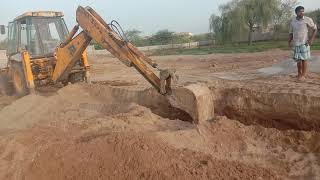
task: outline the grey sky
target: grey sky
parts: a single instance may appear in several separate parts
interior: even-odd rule
[[[208,31],[208,19],[212,13],[218,13],[218,6],[228,1],[224,0],[145,0],[65,0],[3,0],[0,9],[0,24],[6,24],[17,16],[26,11],[47,10],[61,11],[64,12],[67,25],[71,28],[75,23],[75,12],[78,5],[91,5],[103,18],[109,22],[113,19],[118,20],[123,27],[128,30],[134,28],[142,31],[146,34],[151,34],[162,29],[168,29],[177,32],[182,32],[203,33]],[[307,10],[312,10],[320,8],[319,0],[300,0],[301,4],[305,6]]]

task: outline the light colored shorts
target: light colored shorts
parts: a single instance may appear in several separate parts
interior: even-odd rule
[[[311,56],[310,47],[311,46],[307,45],[303,44],[305,45],[295,46],[294,45],[293,52],[293,59],[297,62],[303,60],[309,60]]]

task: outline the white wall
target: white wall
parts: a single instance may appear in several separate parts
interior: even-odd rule
[[[199,42],[190,42],[192,43],[176,44],[162,45],[152,46],[138,47],[139,50],[145,52],[156,50],[169,49],[187,48],[194,48],[199,46]],[[111,54],[108,51],[104,50],[95,50],[93,46],[89,46],[87,49],[87,53],[90,54],[98,55],[103,54]]]

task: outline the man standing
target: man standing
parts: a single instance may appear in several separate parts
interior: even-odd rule
[[[300,6],[298,6],[295,10],[295,12],[297,16],[292,19],[291,23],[289,39],[289,46],[292,47],[292,40],[293,42],[293,49],[294,53],[293,58],[297,63],[298,71],[298,79],[303,81],[306,77],[307,66],[307,62],[310,58],[310,46],[312,46],[312,44],[316,36],[317,32],[317,27],[311,18],[304,16],[304,7]],[[309,39],[308,34],[309,27],[312,31],[313,31],[311,36]]]

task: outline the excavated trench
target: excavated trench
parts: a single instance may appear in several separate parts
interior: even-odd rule
[[[276,128],[282,130],[292,129],[299,130],[311,130],[320,131],[320,97],[312,94],[308,95],[304,94],[289,92],[284,93],[283,91],[270,91],[267,89],[263,90],[261,89],[257,90],[244,87],[232,87],[234,88],[218,89],[212,90],[216,97],[215,102],[215,109],[217,114],[225,115],[229,118],[238,120],[247,125],[258,124],[268,128]]]
[[[101,94],[108,94],[108,96],[116,98],[116,101],[123,103],[128,103],[128,104],[133,102],[145,107],[149,108],[153,113],[158,115],[164,118],[167,118],[171,120],[175,120],[177,119],[189,122],[193,122],[192,118],[189,114],[182,110],[178,108],[171,106],[171,105],[167,98],[159,94],[156,90],[152,89],[142,90],[133,90],[129,88],[123,88],[128,86],[128,83],[123,86],[118,84],[115,85],[108,82],[100,82],[95,84],[91,86],[99,86],[99,88],[90,88],[90,92],[98,95],[96,96],[101,96]]]
[[[269,128],[276,128],[280,130],[286,130],[290,129],[299,130],[311,130],[320,131],[320,97],[316,96],[293,93],[274,92],[266,89],[265,91],[252,89],[241,86],[242,87],[210,87],[210,89],[214,98],[214,107],[216,115],[223,116],[227,116],[228,118],[237,120],[246,125],[260,125]],[[187,113],[180,109],[171,106],[171,105],[167,98],[159,94],[154,89],[140,90],[130,90],[130,89],[117,86],[115,87],[102,85],[112,96],[117,98],[120,102],[133,102],[151,109],[152,112],[162,117],[174,120],[177,119],[192,122],[192,117]],[[91,91],[95,91],[94,87]]]

